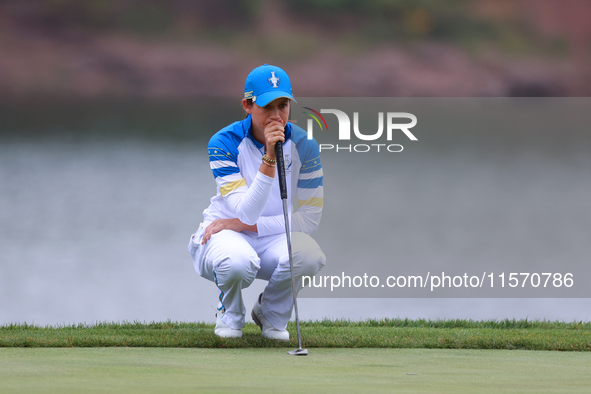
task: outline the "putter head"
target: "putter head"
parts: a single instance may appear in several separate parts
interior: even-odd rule
[[[308,355],[308,351],[309,350],[300,348],[295,350],[287,352],[290,355],[302,356],[306,356]]]

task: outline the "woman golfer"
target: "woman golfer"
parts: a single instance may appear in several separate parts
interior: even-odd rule
[[[261,327],[263,337],[286,341],[290,339],[286,326],[292,314],[293,302],[290,271],[283,208],[276,169],[277,159],[274,147],[278,141],[282,142],[287,179],[289,207],[293,193],[298,209],[290,214],[294,280],[297,293],[302,287],[302,276],[313,276],[325,265],[325,257],[318,245],[309,235],[316,230],[320,220],[323,203],[323,176],[317,142],[307,139],[307,133],[299,127],[288,122],[292,93],[290,80],[286,72],[278,67],[265,64],[252,70],[246,80],[242,105],[247,114],[246,119],[233,123],[214,134],[208,145],[209,162],[217,185],[217,193],[203,213],[203,220],[197,232],[193,234],[188,248],[193,258],[195,269],[201,276],[214,282],[219,290],[219,298],[215,334],[221,337],[241,337],[246,311],[242,296],[242,289],[248,287],[257,278],[270,282],[255,302],[252,311],[253,320]]]

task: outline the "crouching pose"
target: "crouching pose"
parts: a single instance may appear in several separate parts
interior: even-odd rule
[[[317,229],[321,217],[323,202],[323,176],[317,141],[307,139],[307,132],[288,121],[293,96],[289,77],[281,68],[265,64],[255,69],[247,76],[242,103],[247,115],[246,119],[233,123],[217,132],[209,141],[208,150],[210,165],[217,184],[217,193],[203,213],[203,220],[196,233],[192,235],[188,248],[193,258],[195,269],[201,276],[214,282],[219,290],[219,298],[215,334],[221,337],[241,337],[246,311],[242,296],[242,289],[248,287],[256,279],[263,279],[269,282],[254,304],[251,315],[253,319],[261,328],[263,337],[279,340],[290,340],[286,326],[292,314],[293,304],[291,281],[283,208],[276,169],[275,145],[279,140],[283,145],[288,191],[288,206],[296,205],[290,216],[294,278],[296,294],[302,287],[302,276],[315,276],[325,264],[325,257],[319,246],[309,235]]]

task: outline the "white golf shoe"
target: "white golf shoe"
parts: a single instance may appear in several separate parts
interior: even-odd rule
[[[216,335],[222,338],[241,338],[244,333],[240,330],[232,329],[221,320],[222,315],[221,311],[216,314],[216,326],[214,332]]]
[[[272,326],[270,322],[266,319],[262,312],[261,304],[262,292],[258,299],[253,308],[251,315],[255,323],[261,328],[263,337],[280,341],[289,341],[289,332],[286,330],[279,330]]]

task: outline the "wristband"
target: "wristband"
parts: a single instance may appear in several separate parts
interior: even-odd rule
[[[263,159],[263,163],[271,167],[276,167],[276,164],[271,164],[264,160]]]
[[[269,158],[265,155],[263,155],[262,158],[263,161],[268,163],[273,164],[277,163],[277,160],[275,159],[271,159]]]

